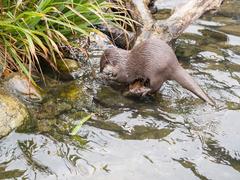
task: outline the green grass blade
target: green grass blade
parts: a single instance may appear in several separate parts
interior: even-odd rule
[[[89,120],[92,116],[92,114],[89,115],[80,120],[78,125],[74,127],[75,128],[71,131],[70,135],[76,135],[84,123]]]

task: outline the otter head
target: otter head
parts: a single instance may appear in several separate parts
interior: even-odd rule
[[[127,52],[128,51],[117,48],[108,48],[110,49],[106,49],[103,54],[100,61],[100,72],[105,74],[110,79],[112,79],[121,82],[127,82],[127,81],[126,65],[125,65],[127,58]]]

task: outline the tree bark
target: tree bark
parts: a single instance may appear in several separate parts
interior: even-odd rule
[[[180,36],[187,27],[197,19],[202,16],[205,12],[218,9],[223,1],[224,0],[190,0],[185,4],[180,7],[177,7],[173,13],[168,19],[164,20],[150,20],[150,15],[151,17],[150,11],[146,10],[146,9],[151,1],[149,0],[132,0],[132,4],[136,1],[138,3],[134,5],[139,13],[140,13],[143,24],[142,32],[141,33],[137,38],[135,45],[143,41],[152,36],[156,36],[162,39],[167,42],[169,42],[174,39],[175,39]]]
[[[148,7],[153,5],[156,0],[135,0],[121,1],[126,7],[130,11],[131,17],[140,24],[136,24],[136,32],[133,33],[125,31],[112,27],[111,29],[105,28],[111,35],[113,37],[112,40],[116,45],[120,44],[119,48],[120,46],[122,49],[125,45],[125,49],[130,49],[134,46],[147,39],[153,36],[156,36],[160,38],[169,43],[173,40],[179,37],[188,26],[200,17],[206,12],[218,9],[223,1],[224,0],[189,0],[184,4],[176,7],[172,14],[168,19],[162,20],[153,20],[151,12]],[[120,0],[109,0],[114,3],[116,3]],[[114,37],[119,37],[115,39]]]

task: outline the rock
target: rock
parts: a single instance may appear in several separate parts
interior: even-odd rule
[[[54,73],[56,77],[57,75],[57,79],[59,79],[63,81],[70,81],[75,79],[79,76],[77,76],[81,70],[80,68],[82,64],[80,61],[72,59],[66,58],[63,59],[58,61],[57,64],[57,68],[58,72],[53,72],[53,75]]]
[[[240,55],[240,46],[238,45],[237,46],[233,46],[229,48],[235,53],[235,54]]]
[[[155,18],[153,19],[162,20],[169,18],[172,14],[173,11],[170,9],[161,9],[161,11],[159,11],[156,13],[155,13],[153,17]]]
[[[24,76],[17,73],[12,73],[10,76],[5,79],[3,83],[3,87],[15,96],[19,97],[22,100],[29,102],[38,102],[42,101],[42,97],[38,89],[29,82],[28,78],[27,78]]]
[[[235,36],[240,36],[240,25],[226,25],[228,26],[223,26],[217,29],[228,34],[237,35]]]
[[[0,62],[0,76],[2,76],[2,74],[4,70],[3,67]],[[1,61],[0,61],[1,62]]]
[[[63,57],[75,60],[76,61],[86,61],[84,60],[88,59],[88,49],[90,45],[90,41],[89,37],[79,37],[77,38],[72,40],[72,44],[73,43],[77,46],[65,46],[67,45],[60,46],[60,49],[63,54]]]
[[[215,31],[207,29],[202,29],[201,31],[201,29],[197,31],[201,32],[204,38],[208,38],[214,40],[219,43],[220,41],[223,42],[227,42],[228,40],[228,36],[224,33],[217,31]],[[222,28],[221,26],[220,30]]]
[[[13,130],[23,124],[23,122],[29,118],[28,112],[24,104],[23,104],[16,98],[11,96],[6,93],[1,89],[0,92],[0,138],[7,135],[8,134]]]
[[[43,102],[42,102],[40,107],[36,109],[36,111],[31,115],[36,119],[53,119],[60,116],[65,113],[69,112],[73,110],[80,111],[81,111],[83,107],[84,109],[88,109],[88,107],[92,107],[92,101],[91,99],[84,88],[82,84],[77,83],[77,81],[70,81],[72,82],[64,83],[62,84],[51,88],[46,92],[47,94]]]
[[[58,70],[62,73],[67,73],[75,71],[79,69],[80,67],[80,65],[76,60],[65,58],[63,60],[58,62]]]
[[[232,17],[230,18],[236,17],[236,18],[238,17],[239,19],[240,14],[239,10],[240,6],[240,2],[238,1],[224,1],[223,4],[220,9],[217,13],[217,14],[227,17]]]

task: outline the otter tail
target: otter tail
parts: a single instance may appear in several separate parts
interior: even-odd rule
[[[187,71],[180,66],[179,65],[177,69],[172,75],[172,80],[173,80],[177,81],[180,85],[187,89],[208,103],[213,106],[215,105],[214,101],[207,96],[207,95],[193,79],[187,72]]]

